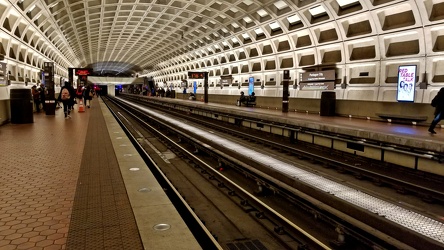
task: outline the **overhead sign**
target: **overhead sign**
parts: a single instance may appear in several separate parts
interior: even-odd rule
[[[221,84],[227,86],[227,85],[231,85],[232,83],[232,75],[222,75],[221,78]]]
[[[204,79],[206,74],[208,73],[206,72],[190,72],[189,70],[188,74],[188,78],[191,79]]]
[[[335,85],[335,80],[336,76],[335,74],[335,70],[327,70],[323,71],[316,71],[300,73],[300,90],[333,90]]]
[[[328,81],[330,82],[301,82],[300,85],[300,90],[333,90],[334,88],[334,82],[332,81]]]
[[[75,71],[75,75],[78,76],[87,76],[92,74],[93,73],[93,69],[89,68],[76,68]]]
[[[300,81],[304,82],[319,81],[334,81],[335,79],[335,70],[326,70],[328,71],[323,71],[305,72],[300,74]]]
[[[416,73],[416,65],[404,65],[398,67],[398,73],[397,96],[397,101],[402,102],[414,102],[415,91]]]

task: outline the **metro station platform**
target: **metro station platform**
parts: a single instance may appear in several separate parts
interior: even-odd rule
[[[127,137],[101,100],[94,98],[90,109],[86,108],[85,113],[73,112],[71,119],[64,119],[63,110],[57,109],[54,117],[43,113],[34,113],[34,122],[27,124],[6,124],[0,128],[0,249],[95,249],[200,249],[199,245]],[[139,192],[148,188],[151,192]]]

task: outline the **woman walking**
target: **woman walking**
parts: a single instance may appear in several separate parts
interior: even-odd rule
[[[434,114],[435,116],[428,130],[431,134],[436,134],[435,130],[434,129],[439,122],[444,118],[443,116],[444,108],[444,87],[439,90],[439,91],[432,101],[431,104],[434,108],[435,106],[435,110]]]

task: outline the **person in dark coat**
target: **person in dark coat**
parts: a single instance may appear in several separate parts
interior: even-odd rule
[[[60,93],[58,97],[58,102],[62,102],[63,104],[64,113],[65,119],[71,118],[70,114],[71,108],[74,104],[74,99],[76,95],[76,94],[73,88],[70,84],[69,82],[65,82],[65,85],[61,88]],[[65,94],[67,89],[68,93],[68,95]]]
[[[84,105],[86,105],[89,109],[91,105],[91,101],[94,93],[92,87],[89,85],[88,85],[84,88],[83,93]]]
[[[432,101],[431,104],[434,108],[435,106],[435,110],[434,114],[435,116],[428,130],[430,133],[435,134],[437,133],[434,130],[434,129],[439,122],[444,118],[443,116],[444,110],[444,87],[439,90],[439,91]]]
[[[237,105],[240,106],[241,106],[242,103],[246,103],[247,100],[245,95],[243,91],[241,91],[239,99],[237,101]]]
[[[42,105],[43,112],[44,110],[45,112],[46,98],[46,89],[44,84],[42,82],[40,85],[40,89],[39,87],[38,90],[40,93],[40,102]]]
[[[40,98],[40,93],[37,89],[36,85],[34,85],[33,87],[32,85],[31,91],[33,98],[36,110],[36,112],[40,112],[40,103],[41,105]]]

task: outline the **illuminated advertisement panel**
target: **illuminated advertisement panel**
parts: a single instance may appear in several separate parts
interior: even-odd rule
[[[404,66],[399,66],[398,71],[397,95],[397,101],[400,102],[414,102],[415,89],[416,75],[416,65],[402,65]]]
[[[207,72],[188,72],[188,78],[191,79],[204,79],[205,77],[205,73]]]
[[[6,63],[0,62],[0,85],[6,85],[7,83],[7,78]]]
[[[248,95],[251,95],[254,91],[254,77],[249,77],[249,82]]]
[[[76,68],[75,71],[75,75],[78,76],[87,76],[92,74],[93,72],[93,70],[89,68]]]

